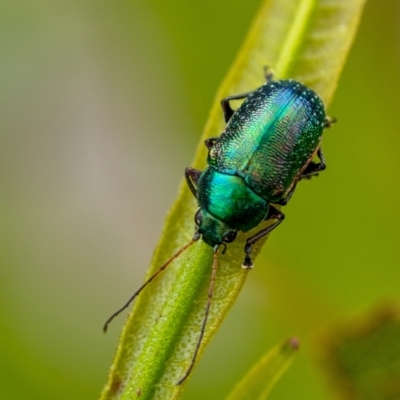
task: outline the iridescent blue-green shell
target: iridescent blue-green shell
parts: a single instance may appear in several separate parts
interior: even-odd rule
[[[260,196],[270,202],[278,201],[286,196],[289,190],[298,179],[318,149],[324,127],[325,111],[323,103],[319,96],[311,89],[298,82],[291,80],[278,80],[267,83],[249,95],[230,120],[225,130],[215,141],[209,151],[208,164],[213,168],[222,173],[241,177],[245,182],[247,186]]]

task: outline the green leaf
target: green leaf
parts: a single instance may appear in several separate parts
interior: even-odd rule
[[[298,349],[298,341],[296,338],[292,338],[275,347],[268,352],[258,361],[238,384],[225,400],[262,400],[266,398],[275,384],[290,365],[293,359],[295,353]]]
[[[218,135],[223,131],[224,125],[220,104],[221,99],[228,95],[247,91],[257,88],[264,82],[263,68],[268,65],[274,68],[277,78],[289,77],[303,82],[316,90],[328,105],[332,98],[339,76],[355,34],[365,0],[268,0],[263,3],[241,50],[218,91],[192,166],[201,169],[205,167],[206,149],[203,143],[205,138]],[[193,355],[203,317],[211,271],[212,249],[200,241],[183,254],[140,295],[124,328],[111,369],[108,381],[101,396],[101,400],[130,399],[178,399],[183,386],[175,385],[185,372]],[[216,331],[222,320],[236,299],[248,273],[241,268],[245,239],[256,230],[238,236],[235,242],[229,245],[226,254],[219,257],[216,285],[209,320],[199,356]],[[193,236],[193,217],[197,207],[195,200],[183,181],[177,199],[167,217],[161,239],[156,248],[148,276],[158,268]],[[260,250],[262,243],[258,242],[253,251],[254,259]]]

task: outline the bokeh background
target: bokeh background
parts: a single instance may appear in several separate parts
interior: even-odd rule
[[[121,1],[61,0],[3,0],[0,5],[0,236],[0,398],[5,400],[34,399],[96,399],[104,385],[124,316],[115,322],[106,336],[101,333],[102,321],[139,286],[159,235],[165,214],[172,202],[185,167],[189,166],[215,92],[239,48],[260,0],[183,2],[176,0]],[[341,320],[364,312],[383,300],[400,298],[400,209],[399,205],[400,141],[400,3],[396,0],[369,0],[360,29],[329,112],[340,120],[325,136],[324,147],[328,168],[319,178],[301,184],[286,211],[286,222],[270,237],[238,301],[199,364],[185,392],[184,399],[220,399],[264,352],[287,337],[297,333],[303,344],[294,364],[273,390],[270,399],[332,399],[332,393],[316,361],[318,332]]]

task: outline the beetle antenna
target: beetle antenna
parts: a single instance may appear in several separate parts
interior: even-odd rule
[[[208,298],[205,310],[202,324],[199,337],[197,342],[196,347],[189,366],[186,371],[182,378],[178,381],[176,385],[180,385],[186,380],[190,373],[193,367],[197,357],[203,338],[209,314],[214,288],[216,276],[217,268],[217,261],[219,245],[214,246],[214,253],[212,269],[211,279],[208,291]]]
[[[189,247],[200,238],[200,235],[197,231],[194,236],[189,243],[185,245],[179,250],[168,260],[152,275],[142,284],[139,288],[129,299],[125,304],[111,315],[106,321],[103,327],[103,331],[105,334],[111,321],[129,306],[132,302],[142,291],[156,276],[167,268],[171,263],[174,260]]]

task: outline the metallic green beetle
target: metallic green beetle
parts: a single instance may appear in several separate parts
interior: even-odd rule
[[[227,127],[219,137],[207,139],[205,143],[209,151],[207,162],[209,166],[204,172],[188,167],[185,174],[189,187],[198,201],[199,209],[195,217],[198,233],[206,243],[215,248],[222,244],[232,242],[240,231],[245,232],[259,225],[262,221],[275,219],[276,222],[247,239],[243,267],[252,268],[251,253],[252,245],[279,225],[284,220],[284,214],[271,204],[286,205],[293,193],[299,180],[310,177],[327,168],[320,145],[324,127],[330,126],[333,121],[325,115],[324,103],[313,90],[294,80],[272,80],[272,74],[267,72],[267,83],[253,92],[232,96],[221,101]],[[246,99],[236,112],[230,107],[230,100]],[[316,163],[312,161],[316,154],[320,160]]]
[[[226,124],[225,130],[219,137],[206,139],[205,144],[208,148],[207,169],[201,171],[188,167],[184,172],[189,187],[198,202],[199,209],[195,215],[196,231],[192,240],[184,246],[151,276],[131,297],[126,304],[114,313],[106,322],[103,328],[105,332],[111,320],[127,307],[150,282],[184,251],[200,238],[214,249],[214,259],[207,303],[198,341],[188,368],[177,384],[181,384],[189,375],[194,365],[203,338],[210,309],[216,275],[218,250],[221,246],[225,249],[227,243],[234,242],[239,231],[246,232],[258,226],[262,221],[275,220],[272,224],[247,239],[244,250],[245,256],[242,266],[246,269],[252,268],[251,252],[253,244],[277,227],[284,220],[284,214],[273,205],[285,206],[294,193],[297,184],[301,179],[310,178],[326,168],[325,162],[321,148],[321,140],[323,129],[330,126],[334,121],[326,116],[323,102],[313,90],[294,80],[273,80],[272,72],[266,68],[266,83],[255,91],[228,97],[221,102]],[[230,100],[245,100],[235,112],[231,107]],[[316,155],[319,159],[318,163],[313,161]]]

